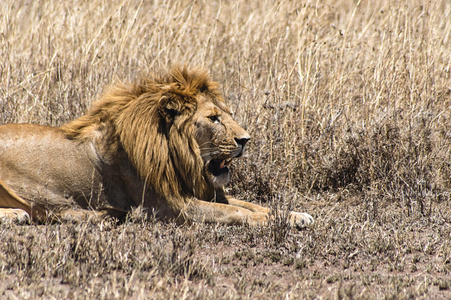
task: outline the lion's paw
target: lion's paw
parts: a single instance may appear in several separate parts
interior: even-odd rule
[[[314,222],[314,220],[312,216],[306,213],[292,212],[291,211],[290,220],[291,222],[294,227],[298,229],[304,228],[313,224]]]
[[[9,208],[5,209],[0,209],[0,222],[9,221],[13,222],[17,224],[29,224],[31,221],[30,215],[25,211],[21,209],[14,209]]]

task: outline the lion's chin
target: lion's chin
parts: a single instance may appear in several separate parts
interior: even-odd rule
[[[224,186],[229,183],[230,179],[230,174],[229,169],[228,167],[232,159],[228,160],[214,159],[207,164],[207,169],[210,176],[209,176],[212,183],[215,188],[219,188]]]
[[[223,173],[217,176],[212,175],[212,183],[215,189],[216,188],[220,188],[228,184],[230,180],[230,174],[228,171],[227,173]]]

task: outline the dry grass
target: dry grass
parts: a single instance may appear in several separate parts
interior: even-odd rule
[[[215,3],[200,1],[74,1],[21,1],[5,0],[0,5],[0,123],[25,122],[59,125],[81,114],[113,79],[132,80],[144,73],[163,70],[173,63],[203,66],[223,85],[223,91],[239,122],[246,126],[252,137],[247,154],[235,166],[230,192],[240,198],[275,207],[310,212],[317,221],[312,228],[299,232],[290,230],[281,219],[267,228],[227,227],[207,225],[177,227],[159,222],[144,222],[138,213],[122,224],[111,221],[20,226],[13,224],[0,224],[0,298],[142,298],[189,299],[286,298],[440,299],[448,297],[451,287],[451,73],[451,5],[446,1],[331,1],[229,1]]]

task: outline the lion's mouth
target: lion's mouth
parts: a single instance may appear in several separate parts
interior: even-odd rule
[[[210,173],[214,176],[219,176],[221,175],[229,172],[229,170],[228,166],[231,164],[232,160],[233,159],[214,159],[210,161],[209,168]]]

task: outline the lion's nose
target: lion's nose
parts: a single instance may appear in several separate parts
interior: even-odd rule
[[[236,143],[242,147],[243,149],[245,145],[249,140],[251,138],[248,136],[243,136],[245,137],[235,138]]]

